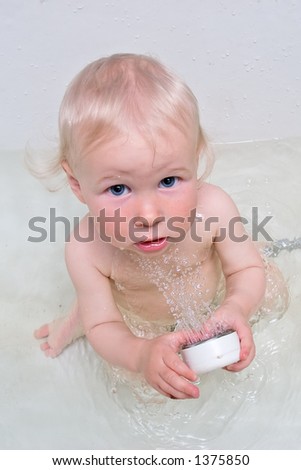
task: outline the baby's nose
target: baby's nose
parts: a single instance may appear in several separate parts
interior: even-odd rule
[[[140,227],[150,227],[159,223],[164,220],[162,212],[162,208],[159,203],[158,199],[155,197],[146,197],[140,200],[137,209],[137,215],[136,219],[135,226]]]
[[[164,221],[166,219],[162,216],[152,217],[136,216],[134,226],[137,228],[147,228],[152,227]]]

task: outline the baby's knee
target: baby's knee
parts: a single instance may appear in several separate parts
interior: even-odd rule
[[[270,261],[265,261],[266,284],[266,288],[264,298],[259,311],[263,314],[267,314],[272,315],[274,319],[278,318],[287,310],[289,303],[289,291],[288,287],[287,282],[278,266],[274,263]]]

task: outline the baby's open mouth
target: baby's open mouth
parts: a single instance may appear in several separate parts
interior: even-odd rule
[[[161,250],[161,249],[165,248],[168,242],[166,237],[162,238],[147,241],[143,242],[136,243],[136,247],[142,251],[148,252],[157,251]]]

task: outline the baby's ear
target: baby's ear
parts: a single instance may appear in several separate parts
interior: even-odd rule
[[[76,179],[70,166],[66,160],[64,160],[61,165],[67,176],[69,184],[73,192],[76,196],[81,202],[85,203],[85,201],[82,194],[80,184],[78,180]]]

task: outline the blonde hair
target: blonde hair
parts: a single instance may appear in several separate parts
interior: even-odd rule
[[[75,164],[77,159],[84,157],[91,146],[95,144],[100,144],[122,133],[129,133],[133,127],[143,136],[154,143],[156,134],[166,132],[168,124],[172,124],[185,134],[195,127],[196,146],[206,150],[207,143],[199,122],[199,115],[197,99],[189,88],[184,82],[155,59],[149,56],[132,54],[116,54],[95,61],[86,66],[72,81],[68,87],[61,104],[59,115],[59,130],[60,144],[56,163],[52,165],[52,173],[61,168],[61,163],[67,160],[71,167]],[[211,159],[209,154],[203,178],[211,171]]]

